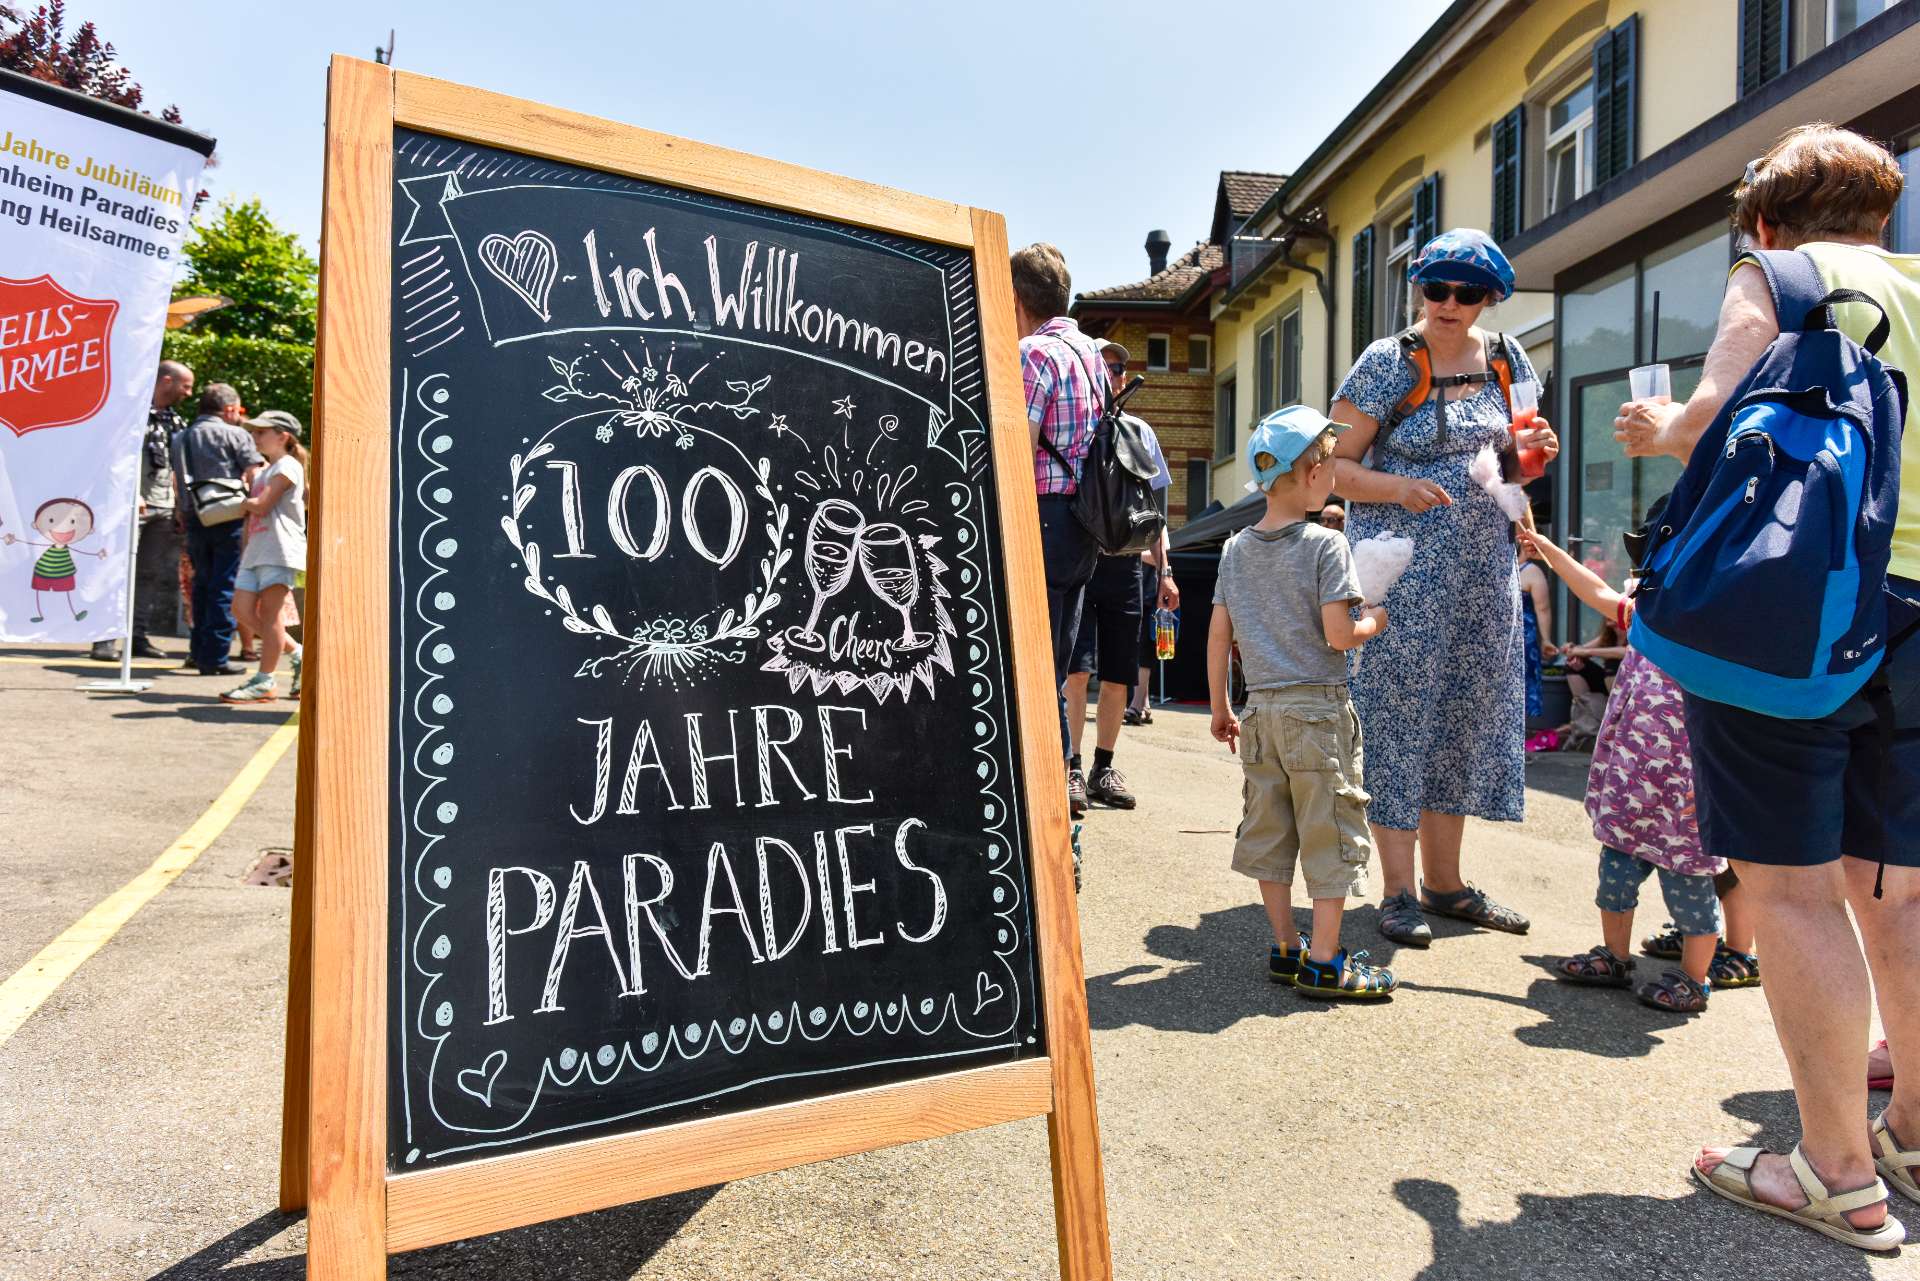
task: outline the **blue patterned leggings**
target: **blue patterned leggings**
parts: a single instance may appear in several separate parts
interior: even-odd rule
[[[1604,912],[1631,913],[1637,906],[1640,887],[1650,874],[1658,872],[1663,896],[1675,927],[1683,936],[1716,935],[1723,933],[1720,906],[1711,875],[1685,875],[1648,863],[1612,847],[1601,847],[1596,905]]]

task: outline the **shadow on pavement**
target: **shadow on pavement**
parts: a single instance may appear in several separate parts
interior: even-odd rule
[[[1087,979],[1089,1010],[1093,1029],[1108,1030],[1137,1024],[1165,1031],[1212,1033],[1224,1031],[1243,1019],[1325,1011],[1325,1003],[1307,1000],[1268,980],[1266,966],[1273,935],[1263,907],[1254,904],[1202,914],[1198,926],[1157,925],[1142,940],[1146,951],[1170,965],[1138,964]],[[1373,950],[1369,960],[1381,962],[1381,952],[1373,943],[1389,944],[1372,930],[1372,918],[1356,909],[1344,921],[1343,938],[1354,951],[1356,938]],[[1295,927],[1304,932],[1311,921],[1307,909],[1295,908]]]
[[[1527,758],[1526,781],[1528,787],[1577,801],[1584,801],[1592,755],[1587,752],[1530,753]]]
[[[1752,1137],[1737,1140],[1740,1145],[1757,1146],[1772,1152],[1787,1152],[1800,1140],[1801,1130],[1796,1100],[1791,1089],[1767,1091],[1748,1091],[1737,1093],[1723,1101],[1722,1108],[1728,1115],[1761,1127]],[[1704,1145],[1724,1141],[1710,1135],[1702,1141]]]
[[[205,694],[190,694],[146,692],[133,696],[136,705],[128,710],[113,713],[114,719],[147,719],[174,718],[201,723],[218,723],[281,722],[298,709],[299,701],[291,698],[280,698],[269,702],[249,704],[230,704],[220,701],[218,696],[222,689],[230,689],[239,681],[224,677],[222,683],[209,682]]]
[[[390,1257],[388,1275],[394,1278],[499,1278],[517,1280],[544,1277],[565,1278],[569,1281],[625,1281],[667,1244],[720,1189],[720,1185]],[[237,1260],[299,1222],[303,1216],[274,1211],[262,1215],[191,1256],[154,1275],[149,1281],[305,1281],[308,1262],[303,1254],[242,1263]]]
[[[1461,1218],[1460,1195],[1452,1185],[1429,1179],[1403,1179],[1394,1185],[1400,1202],[1427,1221],[1432,1234],[1432,1262],[1418,1274],[1417,1281],[1502,1281],[1548,1277],[1563,1281],[1710,1275],[1850,1281],[1871,1277],[1866,1259],[1857,1251],[1717,1199],[1704,1191],[1676,1198],[1597,1192],[1571,1196],[1519,1195],[1517,1216],[1510,1220],[1468,1224]],[[1685,1180],[1684,1164],[1674,1179]]]
[[[1478,998],[1527,1009],[1543,1016],[1546,1021],[1516,1029],[1514,1036],[1523,1043],[1534,1048],[1578,1051],[1604,1057],[1624,1058],[1643,1057],[1665,1042],[1656,1034],[1683,1025],[1689,1016],[1659,1011],[1640,1004],[1629,990],[1585,987],[1545,977],[1533,981],[1524,997],[1469,988],[1410,983],[1403,984],[1409,992],[1436,992]],[[1544,968],[1550,966],[1554,958],[1525,955],[1520,959]]]

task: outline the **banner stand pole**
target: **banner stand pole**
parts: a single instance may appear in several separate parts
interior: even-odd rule
[[[84,691],[137,693],[146,690],[153,682],[149,680],[133,680],[131,662],[137,568],[137,545],[140,529],[140,515],[141,497],[138,478],[139,472],[136,464],[136,480],[129,531],[125,591],[124,629],[121,643],[120,670],[118,678],[80,682],[76,689]]]

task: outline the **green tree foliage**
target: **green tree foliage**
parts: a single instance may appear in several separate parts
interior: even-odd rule
[[[49,0],[25,14],[15,5],[0,3],[0,66],[134,110],[141,110],[145,93],[127,68],[120,64],[113,45],[103,40],[93,22],[84,22],[69,36],[65,29],[64,0]],[[178,109],[170,105],[159,116],[175,124],[182,122]]]
[[[197,383],[224,382],[236,387],[248,412],[282,408],[296,415],[310,431],[312,424],[314,353],[310,346],[245,337],[233,337],[187,330],[171,330],[164,336],[163,358],[183,362],[195,371]]]
[[[175,288],[175,297],[212,293],[232,300],[232,305],[208,314],[194,324],[197,333],[250,338],[312,346],[316,333],[317,264],[292,233],[278,229],[256,198],[242,203],[223,201],[211,220],[197,220],[184,247],[186,270]]]

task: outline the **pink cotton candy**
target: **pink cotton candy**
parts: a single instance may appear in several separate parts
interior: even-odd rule
[[[1482,447],[1470,463],[1469,472],[1471,479],[1489,494],[1511,520],[1520,521],[1524,519],[1530,504],[1522,487],[1504,482],[1500,458],[1492,445]]]

